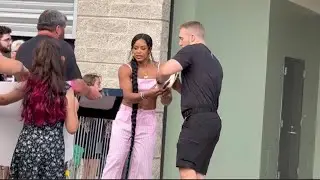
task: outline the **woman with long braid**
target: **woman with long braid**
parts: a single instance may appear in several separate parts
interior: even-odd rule
[[[123,101],[121,106],[113,123],[109,150],[105,166],[102,177],[102,179],[120,179],[123,172],[124,166],[128,157],[129,165],[126,171],[126,178],[133,179],[152,179],[152,162],[154,153],[156,138],[156,132],[157,120],[155,111],[157,98],[160,94],[162,104],[166,105],[170,103],[172,99],[170,89],[160,89],[156,88],[156,78],[160,65],[161,64],[154,61],[151,53],[152,47],[152,40],[150,36],[146,34],[138,34],[132,39],[131,46],[132,58],[130,63],[122,65],[119,69],[119,81],[120,87],[123,91]]]

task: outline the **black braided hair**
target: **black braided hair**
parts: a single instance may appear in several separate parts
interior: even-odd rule
[[[136,121],[138,108],[138,104],[132,104],[132,108],[131,121],[132,123],[131,142],[129,150],[127,166],[125,177],[125,179],[128,179],[128,177],[130,169],[131,158],[134,145],[135,136],[136,130]],[[133,93],[138,93],[138,84],[137,80],[138,76],[138,64],[135,58],[133,57],[130,62],[132,69],[132,78],[131,76],[132,82],[132,87]],[[147,45],[149,50],[151,51],[153,44],[152,39],[149,35],[141,33],[142,34],[137,34],[132,40],[131,45],[131,49],[133,49],[135,42],[141,39],[145,41]],[[153,61],[152,53],[151,56],[151,57]]]

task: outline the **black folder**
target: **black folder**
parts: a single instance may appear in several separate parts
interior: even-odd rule
[[[103,88],[101,92],[102,96],[102,98],[95,100],[90,100],[84,96],[80,96],[79,101],[79,105],[78,116],[81,117],[101,118],[104,119],[114,120],[122,102],[123,96],[123,94],[122,89]]]

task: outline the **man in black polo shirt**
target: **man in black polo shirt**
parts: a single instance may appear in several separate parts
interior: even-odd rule
[[[99,89],[92,86],[88,87],[83,80],[79,69],[76,63],[76,60],[74,52],[72,48],[64,39],[64,32],[66,27],[67,19],[65,15],[60,12],[56,10],[46,10],[39,16],[37,27],[38,31],[38,35],[32,38],[21,45],[16,55],[16,59],[22,62],[24,66],[28,69],[32,68],[32,63],[34,55],[34,50],[42,40],[50,38],[55,38],[59,44],[60,44],[65,61],[65,80],[69,82],[76,93],[85,96],[90,99],[96,99],[100,97]]]
[[[177,145],[177,156],[176,165],[179,169],[181,179],[202,179],[206,175],[212,154],[219,139],[221,127],[221,121],[217,112],[219,104],[219,99],[223,75],[222,67],[216,58],[207,47],[204,40],[204,29],[201,23],[196,21],[185,22],[180,27],[179,39],[180,38],[179,44],[182,48],[173,58],[162,65],[159,72],[157,79],[159,85],[166,81],[170,75],[182,71],[182,85],[178,79],[172,87],[181,94],[181,108],[182,114],[185,120],[182,127]]]

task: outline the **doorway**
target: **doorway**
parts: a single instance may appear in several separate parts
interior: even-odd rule
[[[303,94],[305,74],[305,61],[303,60],[287,57],[286,56],[284,66],[284,75],[283,88],[282,103],[281,122],[279,147],[278,168],[278,178],[283,179],[298,179],[299,160],[299,156],[301,128],[302,111],[303,99]]]

